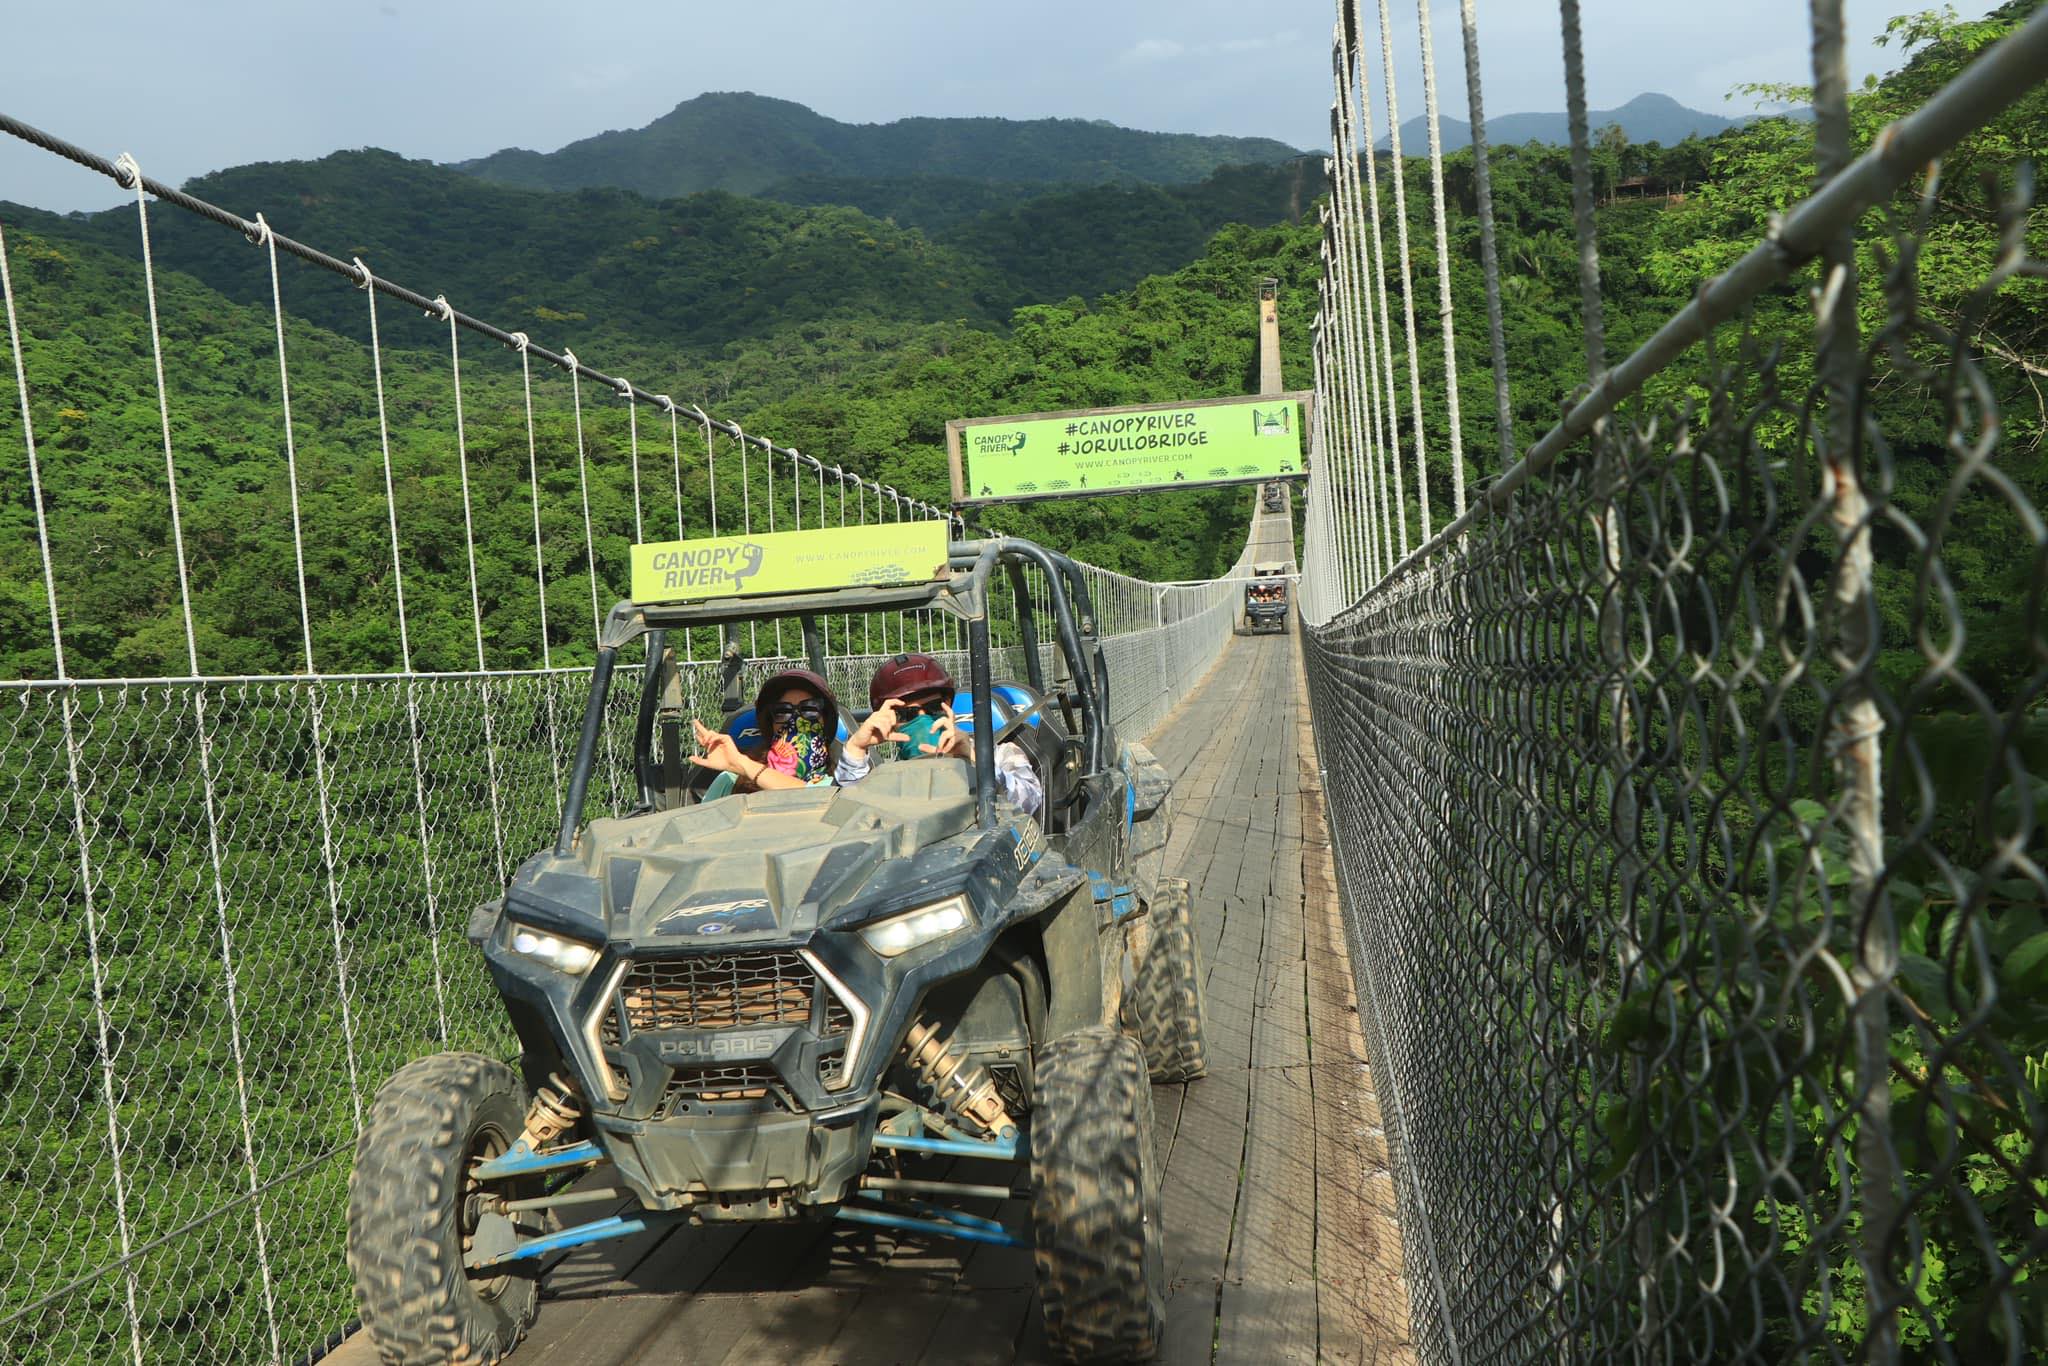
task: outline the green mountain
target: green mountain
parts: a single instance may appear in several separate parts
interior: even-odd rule
[[[1588,126],[1595,131],[1610,124],[1619,125],[1630,142],[1673,144],[1690,137],[1709,137],[1745,121],[1692,109],[1661,93],[1646,92],[1613,109],[1588,111]],[[1532,142],[1562,145],[1569,144],[1568,116],[1562,111],[1489,115],[1485,121],[1489,146],[1506,146]],[[1440,117],[1441,146],[1447,151],[1469,147],[1471,140],[1470,124],[1446,114]],[[1410,155],[1427,151],[1427,118],[1419,115],[1401,124],[1402,150]],[[1375,146],[1384,151],[1390,144],[1383,135]]]
[[[368,149],[334,154],[316,161],[253,164],[199,177],[185,187],[192,193],[249,217],[264,209],[276,230],[344,257],[359,256],[384,278],[439,289],[462,310],[538,336],[572,325],[586,337],[641,339],[662,349],[716,347],[799,320],[963,320],[989,326],[1000,319],[990,302],[1015,292],[985,265],[922,235],[838,206],[797,207],[718,192],[659,202],[612,188],[553,193],[488,184],[433,163]],[[269,280],[248,242],[190,215],[162,211],[151,216],[158,258],[241,303],[269,305]],[[325,328],[349,334],[363,326],[361,298],[339,276],[310,280],[289,303],[293,311]],[[66,218],[64,230],[124,251],[133,247],[132,210]],[[10,208],[22,221],[48,224],[54,216]]]
[[[375,149],[334,154],[316,161],[251,164],[199,177],[188,190],[250,217],[264,207],[277,230],[346,257],[360,256],[386,279],[432,283],[464,311],[539,335],[569,324],[612,345],[648,346],[667,358],[676,350],[710,352],[787,326],[856,319],[868,326],[946,321],[998,327],[1016,306],[1118,290],[1186,263],[1227,222],[1265,225],[1299,218],[1322,184],[1306,159],[1270,166],[1226,167],[1195,184],[1059,187],[930,177],[798,179],[777,187],[790,203],[713,191],[660,202],[614,188],[551,193],[490,184],[439,165]],[[159,257],[241,304],[267,304],[269,283],[245,242],[187,214],[159,213],[152,220]],[[344,334],[362,325],[362,303],[340,278],[314,280],[291,301],[294,313]],[[132,213],[113,210],[64,220],[63,230],[123,251],[133,243]],[[53,215],[11,209],[25,222],[50,223]]]
[[[456,167],[480,178],[527,188],[570,189],[609,185],[662,199],[714,188],[751,194],[796,177],[892,177],[928,175],[983,181],[1068,184],[1192,182],[1225,165],[1279,162],[1299,156],[1299,151],[1269,139],[1147,132],[1081,119],[911,118],[884,124],[847,124],[792,102],[738,91],[698,95],[641,129],[604,132],[549,153],[510,148]]]

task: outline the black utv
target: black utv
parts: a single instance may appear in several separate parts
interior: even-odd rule
[[[402,1069],[380,1090],[358,1144],[349,1194],[348,1257],[363,1325],[387,1363],[493,1362],[512,1350],[536,1313],[540,1270],[554,1253],[672,1221],[842,1221],[1033,1248],[1049,1344],[1072,1361],[1144,1360],[1160,1343],[1165,1285],[1150,1081],[1188,1080],[1204,1072],[1202,991],[1186,883],[1162,876],[1171,780],[1143,746],[1119,740],[1108,716],[1111,683],[1083,577],[1072,561],[1023,540],[953,542],[930,583],[614,607],[603,634],[555,845],[529,858],[468,924],[520,1041],[517,1066],[468,1052],[427,1057]],[[737,622],[796,619],[814,670],[825,672],[819,621],[884,610],[940,613],[963,624],[975,736],[974,758],[890,759],[856,784],[711,797],[683,751],[688,720],[676,645],[692,627],[726,631],[728,696],[738,698]],[[601,752],[622,650],[645,644],[631,731],[632,790],[619,815],[583,817]],[[1020,1231],[958,1207],[1025,1163],[1032,1227]],[[994,751],[1021,744],[1046,789],[1039,819],[1011,805],[995,782]],[[945,1163],[985,1157],[989,1175],[961,1182]],[[993,677],[997,650],[1022,676]]]

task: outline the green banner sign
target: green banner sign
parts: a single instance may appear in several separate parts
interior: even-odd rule
[[[949,528],[946,522],[934,520],[633,545],[631,552],[631,592],[634,602],[646,604],[811,591],[852,586],[888,586],[931,581],[945,572]]]
[[[949,424],[949,447],[956,458],[955,501],[964,504],[1286,478],[1302,474],[1304,404],[1296,394],[1244,399],[1215,400],[1003,418],[975,419]]]

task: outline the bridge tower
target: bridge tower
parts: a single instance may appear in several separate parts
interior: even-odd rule
[[[1259,392],[1260,396],[1274,396],[1284,392],[1282,374],[1277,303],[1278,279],[1269,277],[1262,280],[1259,298],[1259,337],[1260,359]]]

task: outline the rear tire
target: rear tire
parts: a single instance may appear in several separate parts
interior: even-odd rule
[[[1153,1106],[1143,1058],[1134,1041],[1109,1028],[1091,1028],[1047,1042],[1036,1054],[1036,1100],[1031,1118],[1031,1186],[1036,1269],[1048,1343],[1062,1358],[1075,1362],[1117,1362],[1149,1359],[1157,1351],[1163,1329],[1165,1284],[1159,1188],[1153,1146]]]
[[[460,1363],[488,1366],[512,1351],[537,1313],[538,1279],[515,1270],[492,1278],[472,1278],[463,1267],[464,1212],[474,1194],[466,1177],[473,1159],[505,1151],[523,1131],[526,1102],[520,1081],[506,1065],[479,1054],[449,1053],[421,1059],[400,1070],[380,1089],[360,1138],[350,1183],[347,1258],[361,1321],[385,1366],[437,1366]]]
[[[1185,879],[1161,878],[1156,896],[1148,907],[1149,937],[1127,996],[1132,1021],[1153,1082],[1188,1082],[1206,1075],[1205,1010],[1202,969],[1193,923],[1190,887]]]

